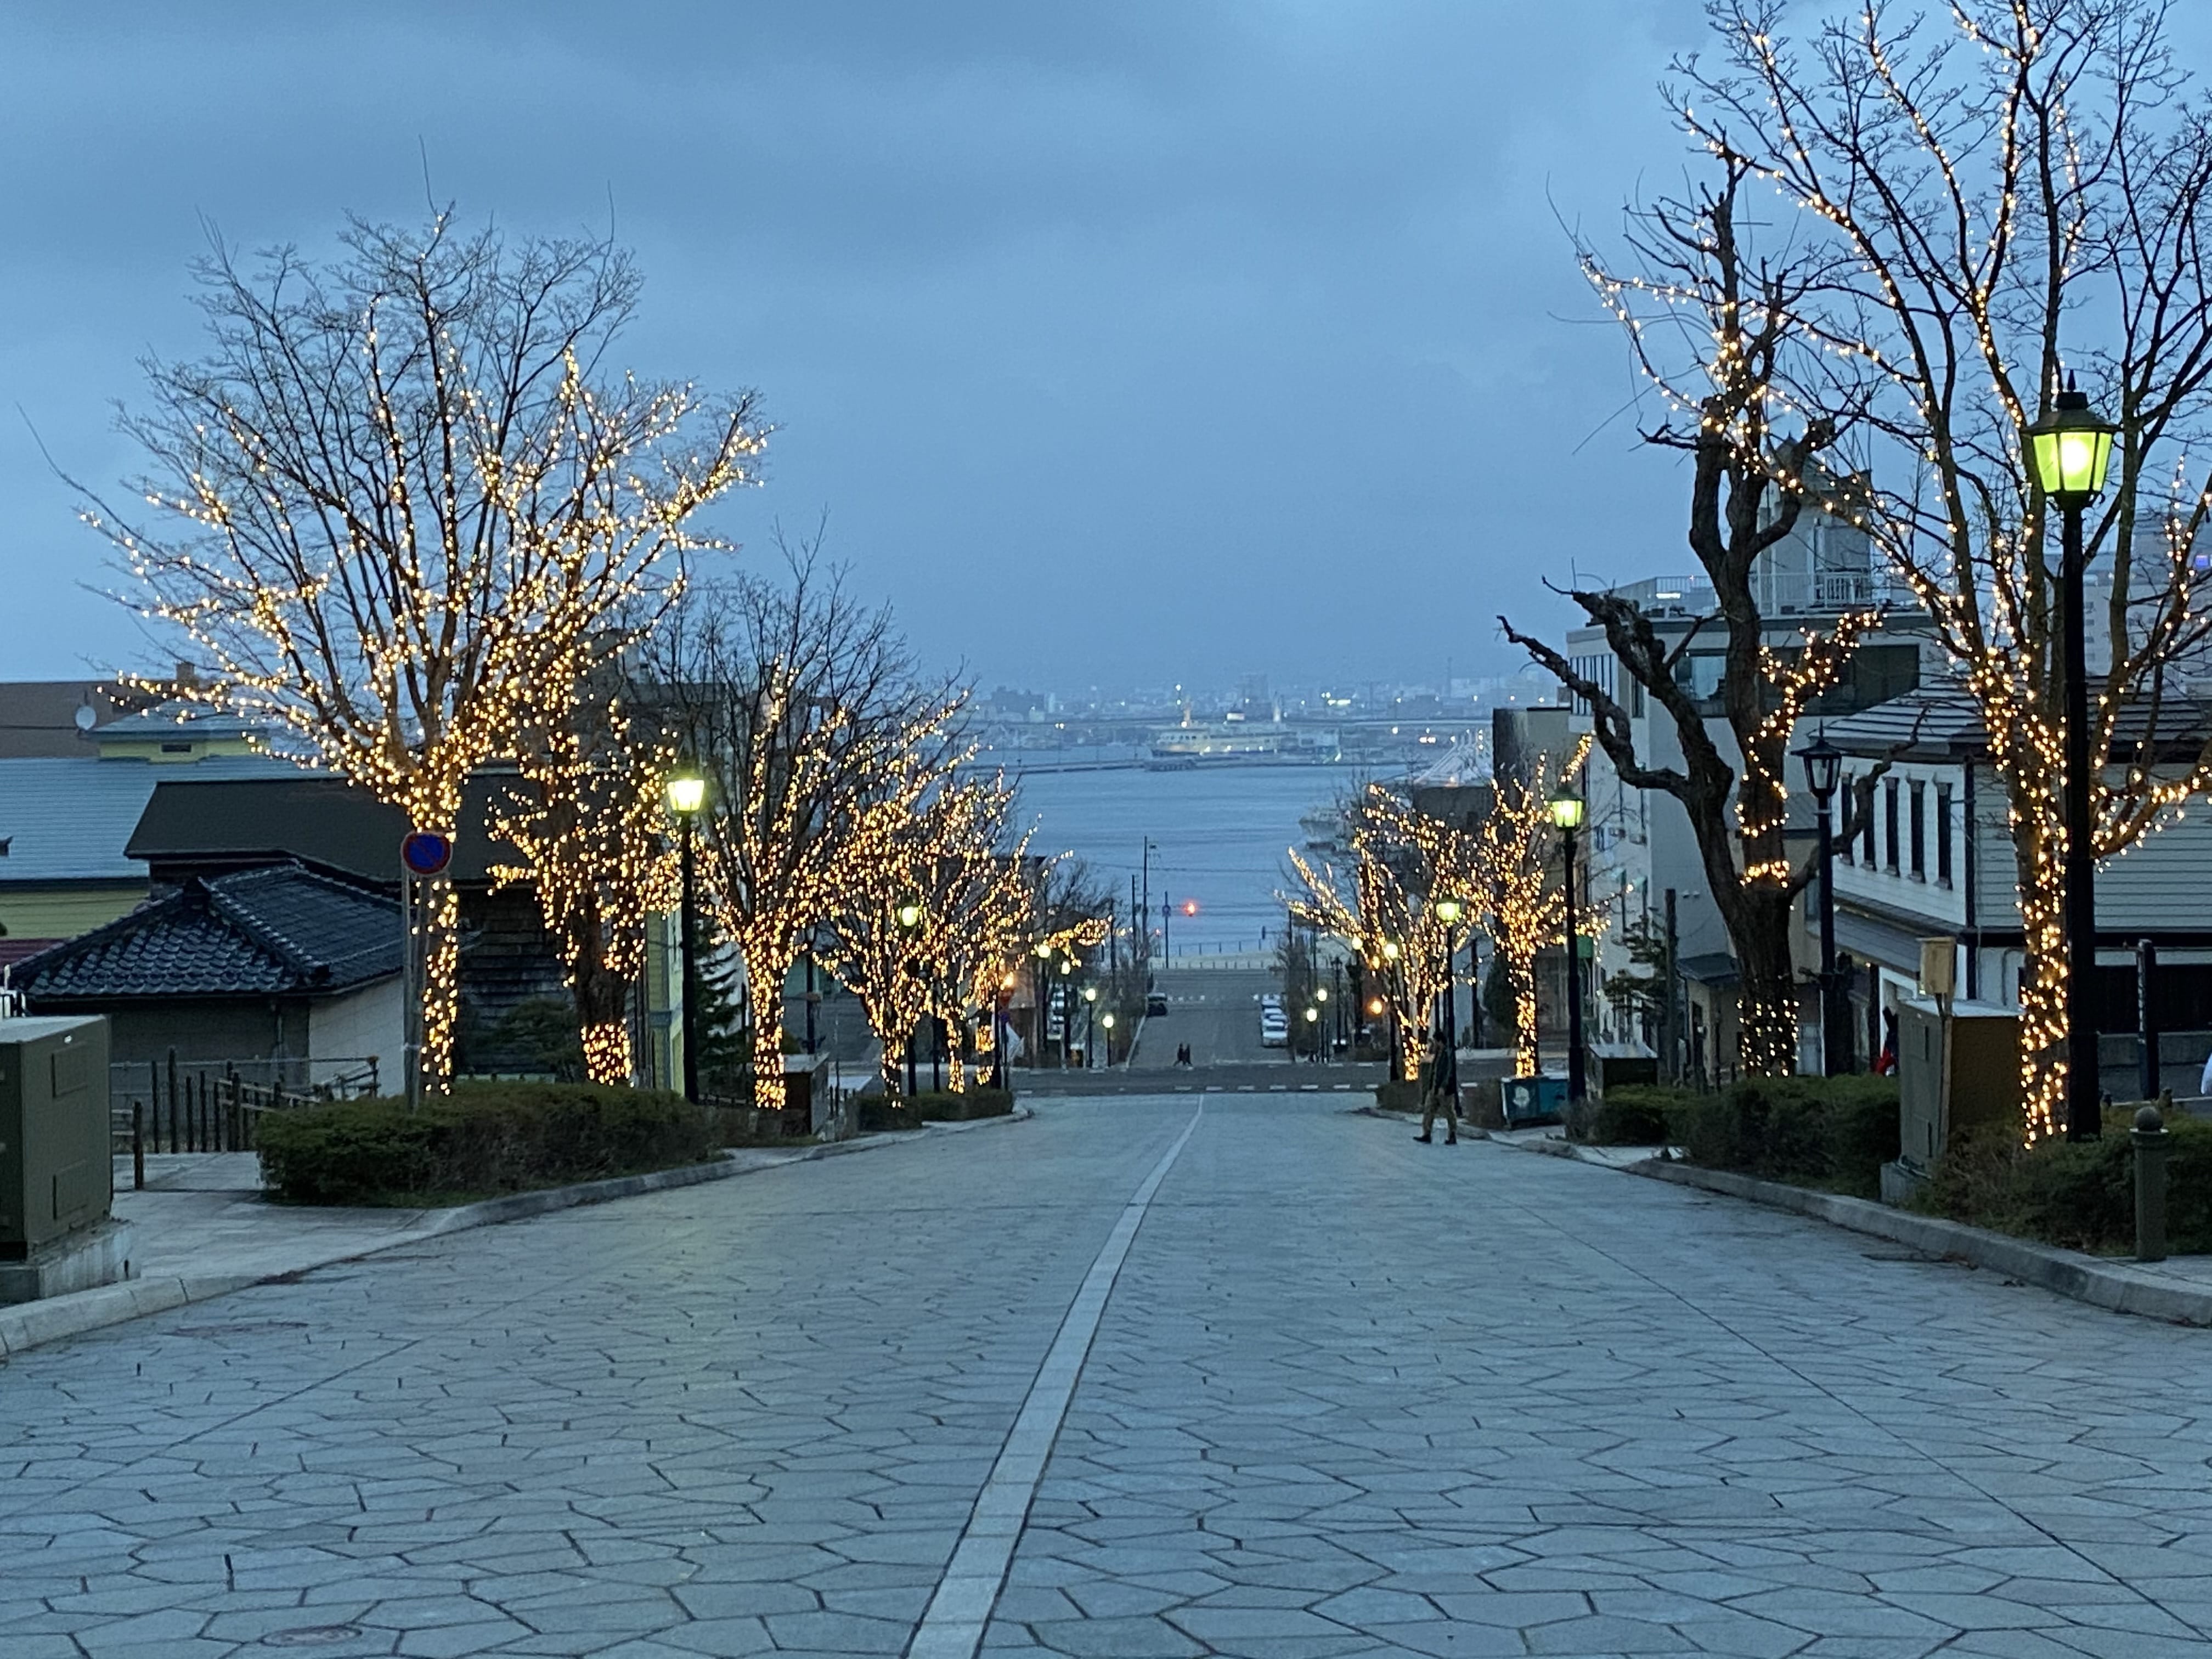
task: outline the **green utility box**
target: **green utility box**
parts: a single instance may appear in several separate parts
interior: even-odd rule
[[[112,1180],[108,1086],[109,1024],[103,1016],[0,1019],[0,1261],[25,1261],[43,1247],[110,1218]]]

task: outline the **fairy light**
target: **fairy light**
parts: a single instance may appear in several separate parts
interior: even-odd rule
[[[767,435],[747,400],[714,405],[690,385],[592,384],[584,364],[607,344],[628,307],[620,261],[578,270],[544,299],[575,308],[573,330],[538,332],[489,296],[500,291],[500,247],[455,240],[441,215],[412,243],[372,238],[349,263],[293,287],[274,276],[265,293],[224,270],[210,294],[217,351],[211,361],[153,370],[155,411],[129,424],[166,483],[150,480],[140,492],[153,518],[143,525],[88,495],[83,520],[116,547],[133,583],[127,602],[185,644],[204,672],[182,684],[127,675],[123,683],[179,701],[233,712],[290,735],[294,758],[348,779],[424,830],[455,837],[469,776],[519,746],[535,708],[654,619],[680,582],[662,569],[673,555],[707,544],[688,528],[699,509],[751,478]],[[428,884],[424,915],[423,1081],[434,1091],[450,1081],[459,952],[459,896],[442,876]]]

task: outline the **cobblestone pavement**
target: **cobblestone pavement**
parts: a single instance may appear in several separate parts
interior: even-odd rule
[[[1733,1201],[1480,1144],[1431,1147],[1326,1098],[1215,1097],[1145,1213],[1101,1319],[984,1639],[992,1659],[1039,1647],[1079,1658],[1710,1652],[1759,1656],[2201,1656],[2212,1620],[2212,1443],[2200,1395],[2212,1334],[2121,1318]],[[897,1655],[986,1522],[1054,1368],[1084,1315],[1079,1291],[1197,1104],[1182,1099],[1050,1103],[1036,1122],[472,1232],[29,1353],[0,1370],[0,1656],[196,1658],[297,1646],[333,1654]]]

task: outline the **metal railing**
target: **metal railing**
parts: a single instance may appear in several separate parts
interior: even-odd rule
[[[379,1066],[375,1057],[226,1060],[183,1060],[172,1053],[162,1060],[113,1062],[110,1067],[111,1149],[132,1157],[134,1188],[144,1187],[144,1160],[147,1153],[204,1153],[254,1151],[260,1118],[265,1114],[334,1100],[373,1097],[379,1092]]]

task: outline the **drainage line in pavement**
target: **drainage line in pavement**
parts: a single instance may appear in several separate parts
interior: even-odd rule
[[[1012,1558],[1115,1279],[1152,1198],[1194,1131],[1203,1113],[1202,1101],[1188,1123],[1131,1198],[1073,1300],[975,1505],[946,1571],[908,1646],[908,1659],[973,1659],[1003,1585]]]

